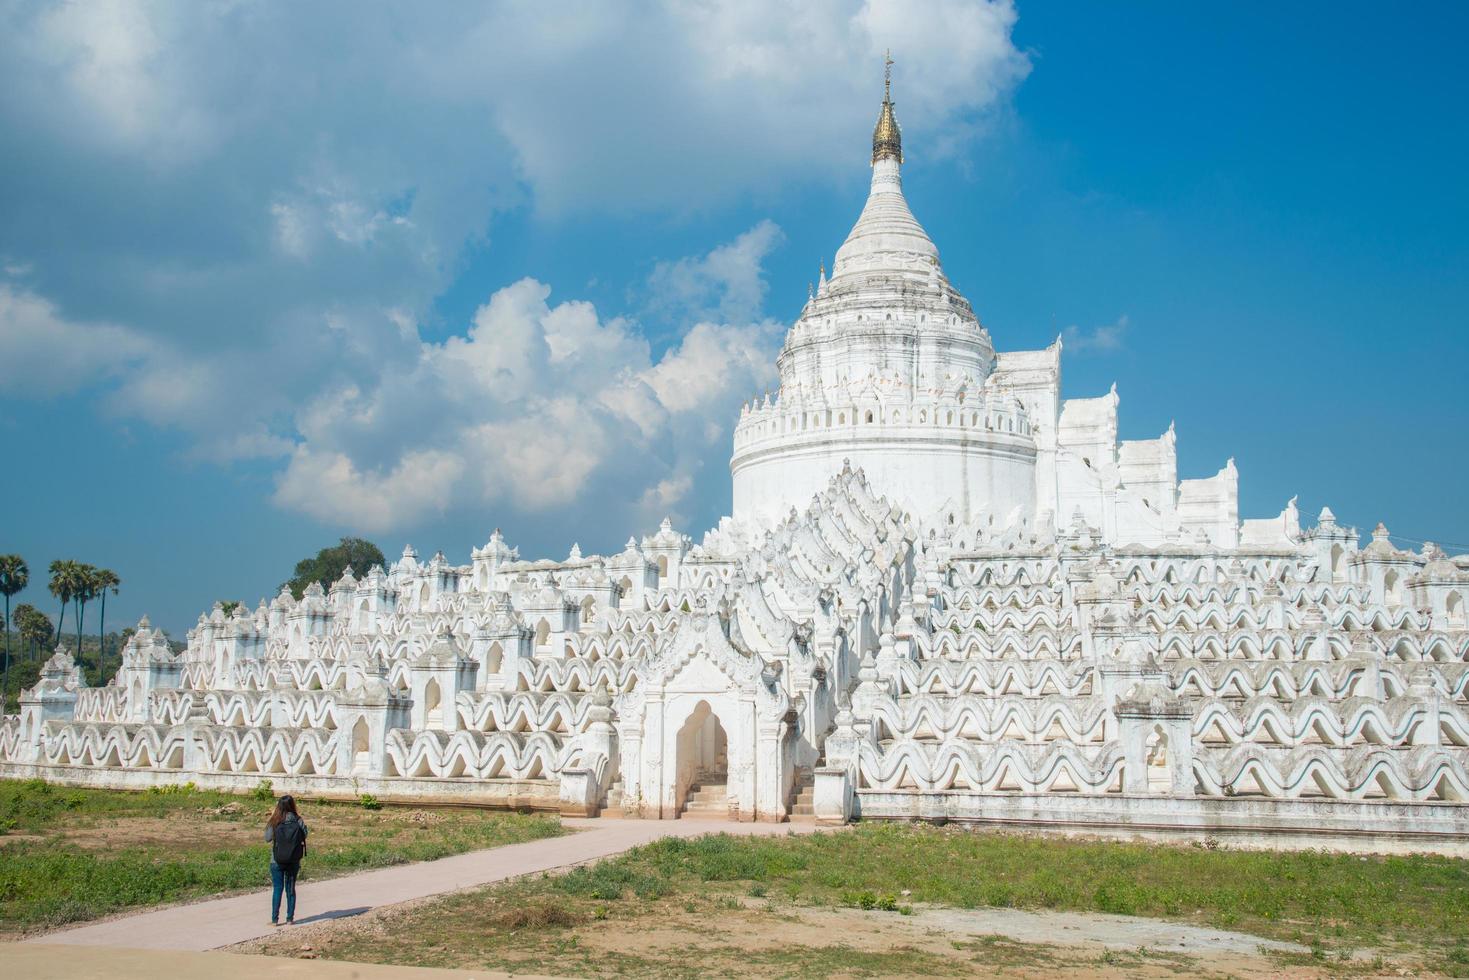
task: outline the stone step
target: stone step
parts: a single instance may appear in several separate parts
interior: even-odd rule
[[[796,772],[789,800],[789,816],[793,818],[797,817],[810,816],[814,814],[814,772],[807,769],[801,769]]]
[[[728,796],[726,784],[704,783],[697,783],[691,786],[681,813],[698,816],[725,816],[728,812]]]
[[[727,819],[729,815],[729,810],[727,806],[721,805],[719,806],[702,806],[691,808],[686,808],[681,812],[680,816],[687,818]]]

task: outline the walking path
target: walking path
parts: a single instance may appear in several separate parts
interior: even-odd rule
[[[156,980],[163,978],[207,977],[211,980],[507,980],[511,975],[499,971],[443,969],[369,964],[260,955],[46,945],[36,944],[0,944],[0,959],[8,976],[37,980]],[[536,976],[517,972],[514,980],[539,980]]]
[[[743,835],[781,835],[815,829],[812,824],[775,824],[693,820],[625,820],[605,819],[563,819],[563,826],[575,832],[561,836],[303,884],[298,887],[298,924],[361,914],[370,909],[584,863],[618,853],[665,836],[690,837],[719,832]],[[275,932],[269,923],[269,888],[248,894],[149,911],[35,937],[28,943],[200,951],[221,948]]]

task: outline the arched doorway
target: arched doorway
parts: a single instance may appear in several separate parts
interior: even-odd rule
[[[728,814],[728,735],[708,701],[700,700],[679,731],[677,741],[677,801],[680,815],[726,818]]]
[[[369,727],[365,718],[359,717],[353,727],[352,732],[353,761],[352,770],[354,774],[367,772],[370,767],[371,754],[370,749]]]
[[[1390,570],[1384,578],[1384,594],[1385,604],[1391,607],[1401,605],[1403,600],[1403,593],[1400,576],[1396,570]]]
[[[1168,753],[1168,739],[1161,726],[1155,726],[1153,731],[1148,737],[1146,743],[1147,784],[1149,793],[1167,795],[1171,795],[1172,787],[1172,778]]]

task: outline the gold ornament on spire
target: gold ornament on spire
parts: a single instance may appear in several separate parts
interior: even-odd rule
[[[896,120],[890,94],[892,60],[889,51],[885,57],[885,75],[884,98],[873,136],[873,152],[872,161],[875,165],[880,159],[891,158],[902,164],[901,132]]]

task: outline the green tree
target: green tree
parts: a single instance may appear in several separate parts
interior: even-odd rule
[[[223,614],[227,617],[232,616],[235,610],[241,606],[241,602],[237,600],[220,600],[219,602]]]
[[[110,569],[103,568],[95,570],[94,583],[101,601],[99,612],[99,682],[105,682],[106,675],[105,670],[106,659],[105,640],[105,604],[106,596],[109,590],[116,596],[121,583],[120,578]]]
[[[30,604],[22,603],[15,608],[13,619],[23,643],[27,645],[32,659],[38,659],[39,651],[49,642],[52,632],[52,623],[46,615]]]
[[[50,579],[47,590],[61,602],[56,628],[54,643],[59,644],[64,623],[66,608],[73,598],[78,582],[79,564],[72,560],[57,559],[52,561],[49,566]]]
[[[0,592],[4,595],[5,617],[0,625],[4,630],[4,651],[3,684],[0,691],[8,692],[8,681],[10,666],[10,604],[11,598],[27,587],[29,571],[27,564],[21,556],[13,554],[0,555]]]
[[[322,549],[315,557],[303,559],[295,565],[294,576],[281,587],[289,589],[297,599],[301,598],[307,586],[313,582],[318,582],[327,589],[350,566],[359,575],[364,574],[374,565],[386,565],[385,559],[380,549],[374,543],[359,538],[343,537],[337,545]]]
[[[82,636],[86,603],[97,596],[96,568],[89,564],[75,563],[75,583],[73,593],[73,604],[76,638],[76,655],[80,663],[82,650]],[[85,676],[85,666],[82,670]]]

